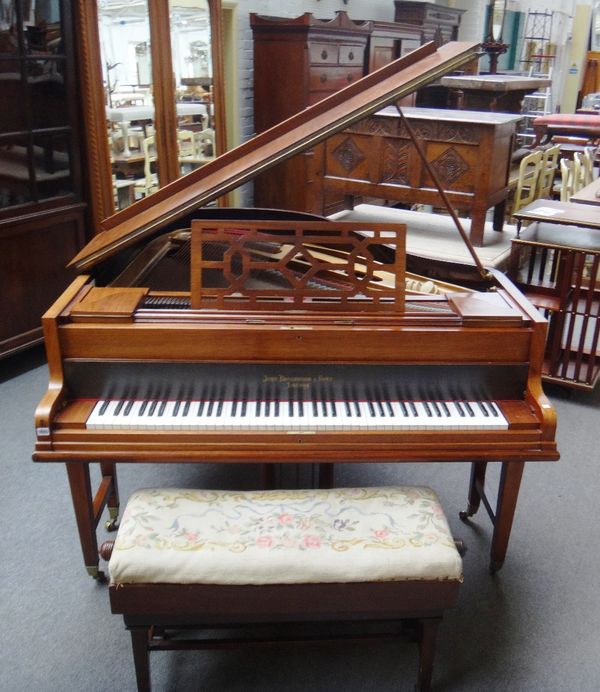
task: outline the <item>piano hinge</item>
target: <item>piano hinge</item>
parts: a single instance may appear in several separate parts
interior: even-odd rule
[[[353,319],[342,319],[340,320],[334,320],[334,324],[339,325],[351,325],[355,323]]]
[[[266,320],[262,319],[246,319],[246,323],[249,324],[266,324]]]
[[[46,437],[50,436],[50,428],[48,427],[36,427],[36,436],[39,437]]]

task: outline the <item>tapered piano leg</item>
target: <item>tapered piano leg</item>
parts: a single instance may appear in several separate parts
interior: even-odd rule
[[[117,476],[115,463],[107,462],[101,462],[100,466],[102,477],[110,482],[110,487],[106,502],[109,515],[109,520],[106,521],[105,528],[108,531],[114,531],[118,529],[119,500]]]
[[[89,574],[96,579],[104,579],[104,574],[99,569],[99,560],[93,497],[92,493],[89,468],[89,464],[77,461],[78,462],[66,462],[67,472],[82,551],[86,568]]]
[[[501,568],[505,559],[515,511],[525,462],[503,462],[500,480],[491,549],[490,572],[493,574]]]
[[[464,520],[476,514],[481,503],[483,488],[484,487],[487,465],[487,461],[477,461],[472,463],[471,470],[471,475],[469,484],[468,501],[468,505],[467,510],[459,513],[460,518]]]

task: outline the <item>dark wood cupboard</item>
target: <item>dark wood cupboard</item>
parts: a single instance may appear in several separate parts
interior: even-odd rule
[[[71,1],[67,0],[49,0],[43,3],[32,3],[19,0],[4,9],[0,24],[0,94],[3,104],[0,110],[0,290],[4,314],[0,322],[0,356],[9,355],[42,339],[40,319],[43,312],[65,288],[73,277],[64,266],[84,243],[84,204],[82,198],[76,84]]]
[[[254,40],[254,107],[255,131],[259,133],[280,122],[420,45],[422,41],[422,30],[417,27],[390,22],[354,21],[344,12],[337,12],[335,19],[325,20],[316,18],[310,13],[291,19],[250,14],[250,19]],[[315,171],[314,152],[309,151],[257,177],[254,184],[254,201],[256,206],[318,212],[322,205],[315,198]]]

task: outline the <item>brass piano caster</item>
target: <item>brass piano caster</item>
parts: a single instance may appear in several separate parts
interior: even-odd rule
[[[113,506],[108,508],[110,518],[106,521],[104,525],[106,530],[110,532],[118,530],[118,511],[119,511],[118,507],[114,508]]]
[[[100,570],[98,566],[85,566],[89,576],[99,583],[103,583],[106,582],[106,576],[104,572]]]
[[[476,514],[478,507],[475,507],[471,505],[468,505],[467,510],[463,511],[459,511],[459,517],[462,521],[466,521]]]

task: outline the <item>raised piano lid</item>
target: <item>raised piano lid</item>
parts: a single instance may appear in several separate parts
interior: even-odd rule
[[[80,271],[85,271],[130,245],[216,199],[251,179],[259,173],[313,146],[346,127],[409,94],[439,77],[460,67],[474,58],[479,44],[460,42],[450,42],[436,49],[434,43],[429,43],[379,69],[220,156],[202,167],[182,177],[105,220],[102,225],[102,232],[93,238],[69,263]]]

